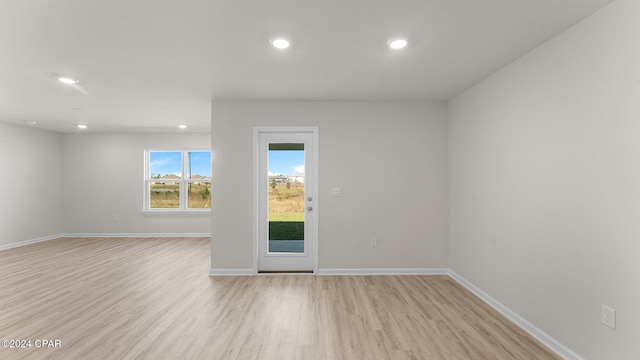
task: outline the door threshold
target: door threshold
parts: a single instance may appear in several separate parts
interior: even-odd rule
[[[259,273],[257,274],[294,274],[298,273],[303,274],[312,274],[315,272],[312,270],[261,270],[257,272]]]

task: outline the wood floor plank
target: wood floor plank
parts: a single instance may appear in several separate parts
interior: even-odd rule
[[[263,275],[251,277],[209,277],[209,240],[202,238],[64,238],[0,252],[0,339],[49,339],[62,341],[62,348],[0,349],[1,359],[212,359],[307,360],[378,359],[382,360],[463,359],[560,359],[542,345],[448,276],[353,276]]]

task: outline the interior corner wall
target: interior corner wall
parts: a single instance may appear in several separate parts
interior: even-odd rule
[[[319,126],[318,243],[319,268],[447,268],[447,192],[446,139],[446,107],[445,103],[397,102],[226,102],[213,101],[212,106],[212,144],[213,150],[212,269],[251,269],[253,265],[253,126]],[[342,187],[342,197],[331,197],[331,187]],[[380,239],[377,247],[368,246],[371,236]]]
[[[640,91],[640,1],[618,0],[606,7],[451,101],[449,107],[450,266],[453,270],[586,359],[640,359],[640,285]],[[601,303],[617,310],[617,327],[615,331],[601,325]]]
[[[144,149],[210,149],[210,133],[84,133],[63,135],[63,156],[64,182],[63,186],[64,204],[63,208],[65,233],[78,234],[142,234],[146,235],[155,234],[210,234],[210,214],[143,214]]]
[[[2,168],[0,179],[0,187],[2,191],[0,202],[0,246],[18,243],[59,234],[62,232],[61,210],[62,198],[61,192],[62,182],[62,138],[60,134],[22,126],[0,123],[0,161]]]

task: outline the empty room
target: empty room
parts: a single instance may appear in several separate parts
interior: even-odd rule
[[[636,0],[405,0],[394,1],[178,0],[85,1],[2,0],[0,8],[0,359],[419,359],[501,359],[640,360],[640,71],[640,2]]]

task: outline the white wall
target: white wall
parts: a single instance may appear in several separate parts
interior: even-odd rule
[[[450,264],[452,269],[587,359],[640,359],[640,183],[640,1],[623,0],[615,2],[451,101],[449,106]],[[601,303],[617,309],[617,330],[613,331],[599,324]]]
[[[61,210],[62,198],[61,194],[62,178],[61,166],[62,162],[62,137],[58,134],[31,128],[0,123],[0,163],[2,167],[0,174],[0,246],[56,235],[62,232]]]
[[[282,125],[319,126],[319,214],[319,268],[447,268],[447,177],[446,154],[446,106],[440,103],[400,102],[212,102],[213,185],[212,269],[252,269],[253,185],[252,143],[254,126]],[[332,187],[342,187],[342,197],[330,197]],[[381,240],[377,247],[368,247],[369,237],[376,237]]]
[[[210,234],[210,214],[160,215],[148,215],[142,213],[143,203],[144,149],[210,149],[210,133],[160,134],[99,134],[83,133],[81,134],[65,134],[63,143],[64,195],[64,228],[66,233],[83,234],[107,233],[112,234],[153,234],[158,233],[181,234]]]

